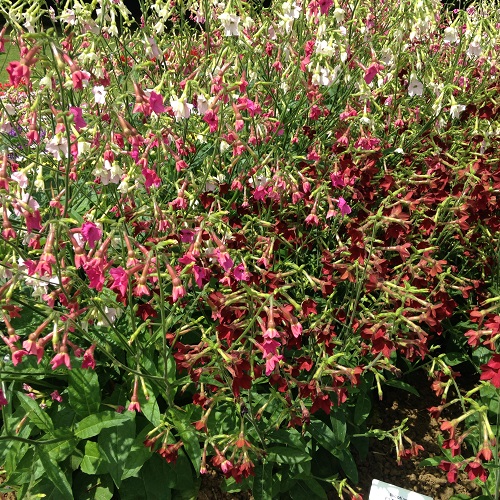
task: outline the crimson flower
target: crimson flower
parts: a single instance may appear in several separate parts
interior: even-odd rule
[[[0,387],[0,408],[7,405],[8,404],[8,400],[6,398],[2,389]]]
[[[500,354],[496,354],[485,364],[481,365],[481,369],[482,373],[479,380],[489,380],[496,388],[500,388]]]
[[[482,465],[480,461],[474,460],[468,464],[465,468],[465,472],[467,472],[470,480],[475,480],[473,479],[478,478],[485,483],[488,477],[488,472]]]
[[[441,463],[437,467],[446,472],[447,472],[447,479],[449,483],[454,483],[457,481],[458,475],[458,468],[456,464],[451,462],[445,461],[441,461]]]

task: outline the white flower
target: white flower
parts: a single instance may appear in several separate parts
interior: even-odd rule
[[[250,16],[246,16],[243,22],[243,24],[244,28],[248,29],[252,28],[255,24],[255,22]]]
[[[225,12],[218,17],[225,31],[225,36],[239,36],[238,25],[240,21],[240,17],[234,14],[230,14]]]
[[[471,58],[476,58],[480,57],[482,53],[482,49],[478,39],[476,37],[470,44],[466,52],[468,57]]]
[[[70,153],[67,139],[62,133],[58,133],[48,142],[46,146],[46,150],[51,153],[54,157],[58,161],[62,159],[61,154],[64,158],[68,158]]]
[[[301,7],[296,5],[295,2],[289,1],[282,3],[283,15],[286,18],[297,19],[300,17]]]
[[[340,8],[336,8],[333,13],[333,15],[337,23],[342,23],[344,19],[345,15],[345,11],[344,10]]]
[[[411,98],[412,97],[416,95],[421,96],[423,93],[423,84],[416,77],[412,77],[410,80],[408,88],[408,94]]]
[[[332,43],[325,40],[322,40],[318,41],[317,39],[315,46],[316,46],[315,51],[317,54],[324,55],[328,57],[334,56],[335,52],[335,45]]]
[[[105,100],[107,92],[104,87],[105,86],[94,86],[92,90],[94,97],[95,103],[100,104],[105,104]]]
[[[449,27],[444,30],[444,40],[443,38],[444,43],[450,44],[454,43],[458,43],[459,39],[459,37],[457,31],[454,27]]]
[[[21,188],[25,189],[28,185],[28,179],[25,173],[21,171],[16,171],[11,174],[11,179],[18,183]]]
[[[193,105],[189,103],[187,103],[185,98],[181,97],[180,99],[170,98],[170,102],[176,121],[178,121],[184,118],[185,119],[189,118]]]
[[[209,109],[209,105],[208,101],[204,95],[200,93],[197,97],[197,108],[198,112],[200,115],[204,115],[208,110]]]
[[[75,12],[73,9],[65,9],[60,16],[61,21],[64,23],[71,25],[75,25],[77,20]]]
[[[450,106],[450,114],[452,118],[452,119],[459,118],[461,114],[465,109],[467,107],[464,105],[458,104],[454,104]]]
[[[330,71],[326,68],[320,67],[318,66],[312,76],[312,84],[314,85],[318,85],[327,86],[331,84],[332,80],[330,76]]]
[[[389,47],[382,49],[380,57],[380,61],[385,65],[389,66],[393,64],[394,60],[394,55],[392,51]]]

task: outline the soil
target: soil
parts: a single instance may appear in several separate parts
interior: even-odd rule
[[[374,440],[371,444],[369,453],[366,459],[358,462],[359,480],[358,491],[367,499],[373,478],[377,479],[397,486],[429,496],[435,500],[449,500],[453,495],[464,494],[473,496],[482,494],[480,488],[473,482],[469,481],[467,475],[462,473],[456,484],[448,484],[445,473],[436,467],[424,467],[419,465],[423,459],[442,455],[437,439],[439,432],[439,424],[431,418],[427,409],[440,404],[440,399],[435,396],[430,387],[430,382],[421,373],[412,384],[421,396],[416,396],[401,390],[385,387],[383,400],[377,402],[375,415],[377,428],[388,430],[400,424],[404,418],[408,418],[407,425],[409,429],[406,434],[411,440],[423,446],[424,450],[418,457],[403,461],[401,465],[397,464],[395,450],[392,442]],[[447,414],[443,412],[442,416],[448,420],[457,416],[460,409],[451,407]]]
[[[370,450],[365,460],[357,459],[360,481],[356,490],[367,500],[373,479],[377,479],[400,487],[426,495],[436,500],[448,500],[454,495],[465,494],[471,497],[481,494],[481,490],[475,483],[468,480],[467,475],[461,473],[456,484],[448,484],[445,473],[436,467],[424,467],[419,465],[423,459],[435,456],[442,456],[437,439],[439,432],[439,424],[431,418],[427,409],[440,403],[430,388],[430,383],[420,372],[412,383],[420,395],[416,396],[405,391],[389,387],[384,388],[383,400],[374,402],[375,408],[373,426],[387,431],[398,425],[406,418],[409,429],[406,434],[408,438],[425,448],[418,457],[403,461],[401,465],[397,464],[396,455],[393,443],[387,440],[381,441],[374,439],[370,445]],[[229,494],[221,491],[222,478],[213,470],[203,478],[198,500],[239,499],[253,499],[249,493]],[[443,413],[444,418],[451,419],[457,416],[451,407],[447,414]],[[331,500],[336,500],[336,496],[330,496]]]

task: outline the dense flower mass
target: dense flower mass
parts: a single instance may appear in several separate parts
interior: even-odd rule
[[[500,181],[498,103],[490,97],[498,91],[498,12],[470,9],[447,15],[436,0],[422,0],[417,10],[410,2],[347,2],[291,0],[266,9],[241,2],[145,2],[139,30],[122,0],[83,3],[77,0],[47,10],[40,4],[0,1],[10,20],[0,35],[0,49],[18,51],[7,65],[0,106],[0,197],[3,233],[0,243],[0,316],[3,322],[0,400],[7,434],[15,428],[21,439],[8,461],[7,481],[31,495],[44,494],[56,477],[58,494],[69,495],[72,487],[66,477],[74,473],[76,486],[91,476],[104,477],[98,488],[131,488],[163,473],[172,489],[188,470],[205,473],[208,459],[230,481],[270,496],[278,481],[315,492],[322,488],[306,467],[320,447],[331,455],[321,478],[341,495],[358,496],[348,483],[358,482],[350,447],[352,436],[372,436],[367,424],[372,389],[381,397],[385,381],[401,388],[401,367],[426,365],[441,406],[430,409],[435,418],[462,398],[464,416],[442,423],[447,460],[438,465],[454,483],[460,471],[485,483],[496,444],[490,421],[493,406],[475,404],[472,394],[487,398],[500,387],[498,294],[500,217],[496,206]],[[394,442],[397,460],[417,456],[423,447],[406,437],[406,424],[380,432]],[[460,374],[451,367],[471,359],[482,386],[450,400]],[[52,471],[21,485],[29,439],[42,441],[31,469]],[[42,13],[56,25],[49,29],[40,22]],[[480,436],[477,449],[462,444]],[[474,432],[460,429],[475,419]]]

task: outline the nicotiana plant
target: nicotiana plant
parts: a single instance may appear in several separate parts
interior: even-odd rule
[[[372,437],[393,439],[398,460],[418,455],[423,446],[412,441],[404,424],[383,430],[370,428],[371,394],[382,397],[384,384],[414,391],[401,377],[407,369],[425,365],[444,404],[451,386],[463,405],[463,416],[441,424],[454,460],[436,461],[452,481],[460,468],[498,496],[497,408],[500,364],[497,352],[498,228],[497,192],[500,186],[498,151],[498,11],[486,4],[447,14],[437,2],[289,1],[262,10],[244,2],[144,2],[140,27],[135,25],[121,0],[69,1],[47,9],[40,3],[0,1],[7,23],[0,35],[0,48],[11,55],[0,101],[0,194],[3,226],[0,244],[0,302],[2,327],[0,463],[6,472],[2,491],[16,491],[20,499],[49,495],[59,498],[194,498],[208,466],[224,474],[228,491],[252,490],[254,498],[325,498],[331,489],[341,497],[360,498],[355,457],[365,455]],[[461,393],[454,365],[465,360],[481,377],[469,392]],[[465,437],[472,441],[473,454],[456,458]],[[463,423],[468,430],[458,439],[457,426]]]

